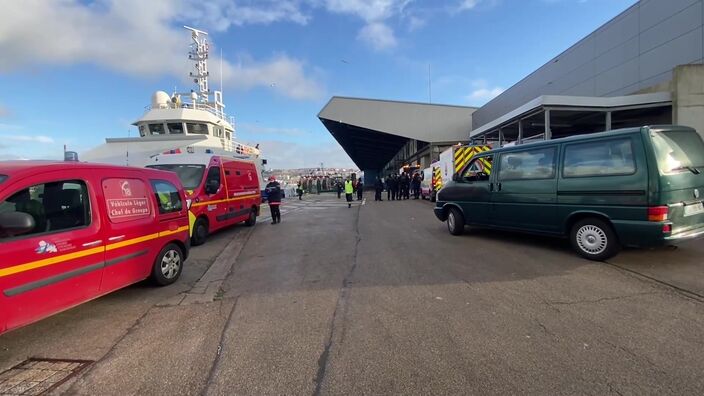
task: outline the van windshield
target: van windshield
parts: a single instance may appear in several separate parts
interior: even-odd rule
[[[697,132],[684,130],[678,131],[670,131],[652,132],[651,137],[654,147],[660,171],[664,174],[686,171],[690,171],[697,174],[700,172],[699,168],[704,168],[704,143]]]
[[[183,185],[184,189],[191,190],[195,189],[200,185],[203,178],[205,167],[204,165],[188,164],[161,164],[159,165],[149,165],[148,168],[175,172]]]

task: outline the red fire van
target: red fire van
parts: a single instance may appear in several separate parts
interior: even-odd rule
[[[202,244],[209,234],[222,228],[241,222],[249,226],[255,225],[261,203],[261,189],[255,163],[251,161],[207,153],[176,152],[160,154],[154,157],[146,167],[175,172],[186,189],[186,196],[191,203],[189,214],[191,230],[191,241],[194,246]]]
[[[12,161],[0,163],[0,333],[28,324],[149,277],[161,286],[177,281],[188,253],[189,233],[186,198],[179,180],[173,173],[144,169],[70,162]]]

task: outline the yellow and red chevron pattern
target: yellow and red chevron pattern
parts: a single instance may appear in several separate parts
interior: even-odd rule
[[[461,146],[456,148],[454,152],[454,167],[455,173],[460,172],[475,155],[486,151],[491,150],[491,146]],[[486,160],[482,160],[482,165],[483,163],[485,169],[485,173],[490,174],[491,172],[491,163]]]

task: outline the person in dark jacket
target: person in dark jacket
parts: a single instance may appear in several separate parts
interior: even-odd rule
[[[412,187],[414,198],[415,200],[419,199],[421,192],[421,178],[420,174],[416,172],[413,176],[412,183]]]
[[[399,193],[400,189],[400,185],[398,176],[394,174],[392,177],[392,200],[400,200],[400,195]]]
[[[385,186],[387,194],[387,201],[389,201],[391,200],[392,188],[392,183],[391,176],[390,174],[386,177],[385,182]]]
[[[342,184],[340,180],[337,180],[335,183],[335,185],[337,193],[337,198],[339,199],[341,198],[342,188]]]
[[[276,224],[281,222],[281,216],[280,212],[281,198],[282,197],[280,184],[276,180],[274,176],[270,176],[268,185],[266,185],[267,199],[270,208],[272,220],[272,224]]]
[[[377,177],[375,183],[375,201],[383,201],[382,198],[382,193],[384,188],[384,184],[380,177]]]
[[[364,187],[363,180],[362,178],[358,178],[356,186],[357,200],[362,200],[363,196],[363,191]]]
[[[303,190],[303,186],[301,182],[299,182],[297,186],[296,192],[299,198],[299,200],[302,200]]]

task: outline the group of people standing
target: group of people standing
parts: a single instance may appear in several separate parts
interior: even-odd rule
[[[383,191],[386,190],[387,194],[387,200],[405,200],[410,199],[411,192],[413,193],[414,199],[419,199],[421,192],[421,184],[422,178],[418,172],[414,173],[412,177],[408,173],[404,172],[399,175],[391,174],[384,179],[377,177],[375,184],[375,201],[383,201],[382,196]]]

